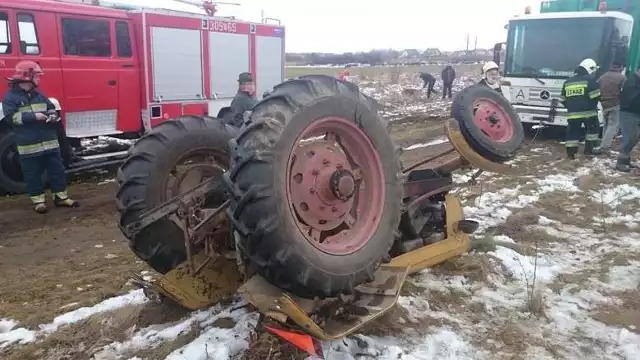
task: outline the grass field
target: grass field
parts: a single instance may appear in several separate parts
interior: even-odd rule
[[[360,75],[366,77],[376,77],[388,73],[409,73],[428,72],[434,74],[439,74],[444,66],[437,65],[427,65],[423,66],[378,66],[350,68],[351,73]],[[317,74],[337,76],[345,67],[317,67],[295,66],[286,66],[286,77],[291,78],[306,75],[313,75]],[[476,74],[480,74],[482,64],[463,64],[461,65],[454,65],[456,72],[460,75],[464,74],[469,75]]]

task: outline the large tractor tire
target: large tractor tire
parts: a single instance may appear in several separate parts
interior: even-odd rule
[[[235,130],[223,124],[221,120],[208,117],[186,116],[160,124],[137,142],[130,150],[130,156],[120,167],[117,177],[119,187],[116,196],[117,209],[120,213],[120,226],[124,227],[136,220],[143,213],[195,187],[204,180],[220,176],[227,169],[229,160],[228,142],[235,134]],[[142,230],[137,236],[129,239],[131,249],[141,259],[148,263],[155,270],[163,275],[187,259],[183,231],[171,220],[163,218]],[[224,189],[218,194],[214,194],[210,197],[218,205],[225,200]]]
[[[398,234],[403,194],[399,156],[384,122],[372,107],[372,101],[361,94],[356,86],[328,76],[303,76],[276,86],[270,96],[255,106],[251,117],[237,138],[231,140],[232,161],[230,171],[223,176],[231,197],[228,215],[236,233],[238,247],[247,264],[275,286],[305,298],[324,298],[352,292],[361,283],[372,280],[375,272],[388,253]]]
[[[0,191],[12,194],[18,194],[26,192],[26,184],[23,178],[14,136],[12,132],[0,133]]]
[[[452,103],[451,112],[452,117],[459,121],[462,134],[474,150],[489,160],[501,163],[509,160],[514,157],[524,140],[525,135],[523,125],[514,109],[504,96],[494,90],[482,85],[473,85],[456,94]]]

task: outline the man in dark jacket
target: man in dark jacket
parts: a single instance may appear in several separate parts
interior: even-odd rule
[[[64,166],[59,147],[57,130],[55,122],[59,121],[55,111],[55,107],[48,98],[37,90],[43,72],[39,65],[32,61],[21,61],[16,66],[16,72],[14,76],[7,78],[10,82],[10,89],[5,95],[2,103],[5,122],[9,121],[13,129],[16,140],[20,163],[30,198],[34,205],[34,210],[39,213],[47,213],[46,199],[41,177],[45,170],[48,174],[55,207],[73,207],[79,206],[77,202],[69,198],[66,191],[67,183]]]
[[[453,67],[448,64],[442,71],[441,75],[443,83],[443,92],[442,96],[443,100],[447,95],[450,100],[452,97],[452,86],[455,79],[456,75],[455,71]]]
[[[625,83],[621,94],[620,105],[620,117],[619,122],[622,135],[622,144],[620,153],[617,158],[616,169],[625,172],[629,172],[632,167],[630,155],[634,147],[637,145],[640,138],[640,67],[635,72],[631,74]]]
[[[430,98],[432,92],[437,94],[437,91],[434,90],[434,87],[436,80],[431,74],[425,72],[421,72],[420,74],[420,78],[424,81],[423,88],[427,87],[427,97]]]
[[[598,154],[608,152],[611,148],[614,137],[617,135],[619,128],[619,121],[620,99],[621,91],[626,78],[622,72],[623,64],[618,63],[614,63],[611,69],[601,76],[598,81],[600,85],[601,97],[600,101],[603,109],[602,113],[604,120],[604,130],[602,140],[599,148],[596,148],[594,152]]]
[[[239,88],[231,103],[229,112],[226,117],[225,122],[235,127],[241,127],[244,121],[244,113],[252,109],[257,102],[254,96],[255,88],[251,74],[247,72],[242,72],[238,78]]]
[[[579,143],[583,122],[586,129],[586,134],[584,152],[586,156],[593,155],[599,137],[598,101],[600,100],[600,87],[592,75],[597,69],[597,65],[595,61],[591,59],[584,59],[576,69],[574,75],[565,81],[562,88],[560,100],[567,109],[567,115],[568,123],[566,137],[566,152],[569,159],[574,160],[579,148]]]

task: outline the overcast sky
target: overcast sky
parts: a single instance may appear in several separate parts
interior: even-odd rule
[[[218,5],[219,15],[232,15],[247,20],[260,21],[262,9],[267,17],[279,18],[286,29],[286,48],[288,52],[330,52],[367,51],[373,49],[392,48],[396,49],[415,48],[421,49],[435,47],[445,50],[465,49],[466,43],[466,34],[470,33],[470,47],[473,47],[474,37],[478,36],[478,48],[490,48],[495,43],[506,39],[504,26],[511,16],[523,13],[526,6],[530,5],[534,13],[538,12],[540,0],[318,0],[224,0],[228,2],[238,3],[242,6]],[[166,3],[172,0],[114,0],[126,2]]]

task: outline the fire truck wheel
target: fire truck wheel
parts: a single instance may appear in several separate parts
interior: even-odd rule
[[[399,234],[397,230],[400,220],[403,188],[399,154],[383,122],[368,100],[356,88],[329,76],[316,75],[302,77],[277,85],[272,94],[254,108],[250,120],[237,138],[230,141],[232,159],[230,169],[224,176],[230,198],[228,217],[236,232],[238,246],[249,266],[275,286],[305,298],[318,297],[322,298],[351,293],[361,283],[372,280],[377,269]]]
[[[494,90],[482,85],[473,85],[456,94],[451,107],[451,114],[460,124],[461,132],[472,148],[487,159],[496,162],[503,162],[512,158],[521,146],[524,140],[524,128],[515,110],[503,96]]]
[[[0,135],[0,190],[10,194],[15,194],[24,193],[26,190],[26,185],[23,179],[14,137],[11,132],[6,132]]]
[[[160,124],[138,141],[130,150],[129,158],[120,167],[117,174],[118,188],[116,195],[116,203],[120,216],[120,223],[121,228],[137,220],[141,214],[196,186],[207,177],[218,176],[229,166],[228,141],[236,134],[236,130],[230,128],[216,118],[192,116],[185,116]],[[129,239],[130,247],[137,256],[146,262],[155,270],[163,274],[174,268],[186,259],[183,231],[173,222],[165,217],[145,228],[134,237]],[[198,178],[184,175],[189,170],[199,170]],[[190,179],[188,185],[179,179]],[[205,169],[220,169],[213,173]]]

